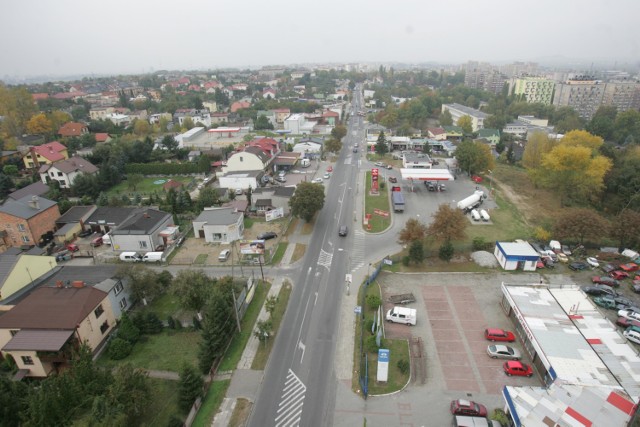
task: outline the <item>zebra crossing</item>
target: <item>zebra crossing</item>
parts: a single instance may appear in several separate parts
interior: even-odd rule
[[[329,268],[331,265],[333,257],[333,254],[325,251],[321,250],[318,261],[318,265],[320,265]]]
[[[356,229],[354,232],[354,242],[353,249],[351,255],[351,260],[350,271],[353,272],[365,265],[365,252],[366,244],[365,246],[366,233],[362,230]]]
[[[299,426],[300,424],[302,409],[304,403],[306,387],[290,368],[285,381],[285,383],[279,406],[275,420],[275,426],[280,427]]]

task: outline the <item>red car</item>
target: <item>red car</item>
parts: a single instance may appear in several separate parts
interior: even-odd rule
[[[483,180],[483,178],[479,176],[475,175],[474,175],[470,178],[476,183],[481,183]]]
[[[503,329],[490,328],[485,330],[484,334],[486,339],[491,341],[495,341],[514,342],[515,340],[515,336],[512,332],[503,330]]]
[[[626,263],[628,264],[623,264],[619,266],[620,269],[626,272],[632,272],[636,271],[640,268],[637,264],[633,263]]]
[[[619,270],[615,270],[617,271],[614,271],[609,274],[610,276],[611,277],[616,280],[623,280],[629,277],[629,274],[626,272]]]
[[[509,376],[515,375],[516,376],[523,376],[530,377],[534,374],[531,366],[530,366],[518,361],[506,361],[503,366],[504,372]]]
[[[607,285],[613,287],[618,287],[621,285],[620,284],[617,280],[607,276],[593,276],[592,279],[592,283],[595,283]]]
[[[332,172],[333,170],[332,166],[328,166],[326,170],[328,172]]]
[[[616,321],[616,325],[621,326],[624,328],[626,328],[630,326],[633,326],[640,327],[640,321],[630,319],[620,316]]]
[[[71,252],[75,252],[79,251],[79,249],[77,245],[75,244],[67,244],[65,248]]]
[[[452,415],[458,415],[473,416],[486,417],[488,412],[485,406],[481,404],[476,403],[472,401],[462,399],[458,399],[451,402],[450,408]]]

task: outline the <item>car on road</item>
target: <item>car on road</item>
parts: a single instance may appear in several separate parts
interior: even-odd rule
[[[587,257],[586,260],[587,264],[588,264],[592,267],[596,268],[600,266],[599,262],[596,258],[592,257]]]
[[[397,178],[396,178],[392,176],[388,178],[389,182],[393,183],[397,183]]]
[[[321,178],[316,178],[311,181],[314,183],[323,183],[323,179]]]
[[[592,283],[601,284],[613,287],[619,287],[620,285],[619,281],[610,277],[606,276],[594,276],[591,278],[592,282]]]
[[[531,366],[518,361],[508,361],[503,364],[503,368],[505,373],[509,376],[515,375],[516,376],[522,376],[531,377],[533,374],[533,370]]]
[[[259,240],[268,240],[270,239],[277,238],[278,235],[274,232],[272,232],[268,231],[270,232],[265,232],[258,235],[257,238]]]
[[[502,359],[519,360],[521,356],[520,352],[516,349],[512,347],[504,345],[499,344],[495,345],[491,345],[487,347],[487,353],[490,357],[495,359],[498,358]]]
[[[624,310],[619,310],[618,313],[618,317],[624,317],[630,320],[633,320],[640,321],[640,313],[634,310],[630,309],[626,309]]]
[[[582,262],[574,262],[569,264],[569,268],[574,271],[580,271],[584,270],[588,268],[588,265]]]
[[[393,168],[392,165],[386,165],[386,169],[390,170],[391,169]]]
[[[327,174],[326,172],[323,176],[324,179],[329,179],[331,176],[331,174],[327,172]]]
[[[626,272],[619,270],[617,270],[610,273],[610,277],[616,280],[623,280],[629,277],[629,274]]]
[[[384,167],[384,163],[380,162],[375,162],[374,165],[380,167]]]
[[[331,165],[327,167],[326,171],[328,172],[332,172],[333,170],[332,166]]]
[[[515,342],[515,336],[512,332],[501,329],[495,328],[489,328],[485,330],[484,335],[487,340],[494,341]]]
[[[614,297],[618,296],[618,293],[609,286],[605,285],[597,284],[592,286],[584,286],[581,288],[586,294],[594,296],[607,295]]]
[[[474,175],[470,178],[476,183],[481,183],[483,180],[483,178],[479,176],[475,175]]]
[[[348,227],[345,225],[341,225],[339,228],[339,236],[347,236],[348,232]]]
[[[486,417],[488,413],[487,409],[484,405],[476,403],[476,402],[463,399],[458,399],[452,401],[450,405],[450,410],[453,415],[461,415],[482,417]]]

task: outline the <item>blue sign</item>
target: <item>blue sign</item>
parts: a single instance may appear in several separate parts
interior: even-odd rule
[[[356,306],[354,310],[354,313],[357,314],[361,314],[362,312],[362,307],[360,306]]]
[[[389,357],[390,351],[387,349],[379,349],[378,352],[378,362],[389,362]]]

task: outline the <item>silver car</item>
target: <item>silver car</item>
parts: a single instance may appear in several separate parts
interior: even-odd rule
[[[495,359],[496,358],[514,360],[520,360],[521,356],[520,352],[516,349],[509,346],[503,345],[491,345],[487,347],[487,354],[491,357]]]

